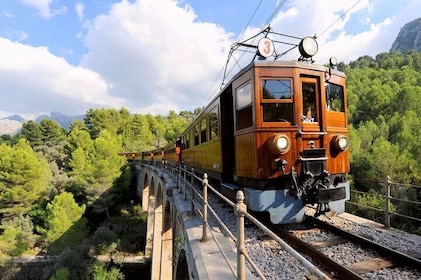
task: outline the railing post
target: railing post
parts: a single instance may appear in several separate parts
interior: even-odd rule
[[[185,201],[186,199],[186,178],[187,172],[185,164],[183,170],[184,171],[184,175],[183,186],[183,197]]]
[[[174,176],[176,179],[176,187],[178,188],[179,194],[181,191],[179,183],[180,177],[181,175],[179,167],[179,164],[176,163],[174,167],[173,174],[174,172]]]
[[[235,213],[237,221],[237,259],[237,280],[245,280],[245,254],[244,256],[245,248],[245,244],[244,221],[244,216],[247,211],[247,207],[244,201],[245,197],[243,191],[239,190],[236,195],[236,199],[237,201],[235,209]]]
[[[387,182],[385,200],[385,219],[384,224],[386,228],[389,228],[390,226],[390,208],[391,190],[391,186],[392,182],[389,175],[388,177],[387,175]]]
[[[207,235],[208,213],[208,198],[207,189],[208,181],[208,177],[207,173],[204,173],[203,178],[203,183],[202,181],[203,187],[203,230],[201,242],[205,242],[209,241],[209,239]]]
[[[194,168],[192,168],[191,171],[191,180],[190,184],[191,188],[191,215],[194,215],[195,214],[194,203],[194,196],[195,198],[194,191],[194,186],[193,188],[194,180]]]

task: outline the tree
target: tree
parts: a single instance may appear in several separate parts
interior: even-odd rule
[[[40,129],[43,142],[47,144],[48,145],[58,145],[56,144],[62,141],[65,140],[64,131],[64,129],[55,121],[48,119],[43,119],[40,123]]]
[[[107,197],[106,192],[112,187],[113,183],[121,174],[120,168],[124,163],[124,159],[118,153],[121,146],[121,139],[105,130],[100,133],[99,137],[95,139],[87,157],[88,163],[86,167],[87,172],[86,173],[88,185],[87,190],[89,201],[93,202],[96,201],[96,203],[91,205],[95,207],[94,210],[98,212],[105,212],[109,218],[108,207],[108,201],[111,197]]]
[[[169,142],[175,142],[175,141],[180,135],[184,130],[187,127],[188,123],[186,119],[180,115],[177,115],[174,111],[170,111],[167,117],[167,128],[165,134],[165,139]]]
[[[11,147],[4,144],[0,145],[0,175],[0,211],[6,216],[15,216],[21,214],[26,214],[32,206],[48,192],[51,179],[51,172],[46,161],[38,157],[25,139],[21,139],[15,146]]]
[[[147,117],[140,114],[135,114],[130,121],[127,122],[123,130],[123,148],[127,151],[142,151],[150,148],[153,140],[153,134],[150,128],[149,121],[148,123]]]
[[[92,271],[92,276],[94,280],[117,280],[124,279],[124,275],[118,268],[114,267],[107,269],[107,267],[103,264],[94,264],[92,267],[93,273]]]
[[[24,252],[33,247],[35,241],[35,237],[33,233],[33,224],[28,216],[19,215],[11,220],[4,220],[1,226],[4,230],[3,234],[0,237],[0,255],[7,256],[13,256],[11,257],[21,256]]]
[[[31,120],[22,125],[22,129],[21,132],[22,136],[28,140],[32,147],[34,147],[38,146],[42,144],[42,135],[40,125]]]
[[[65,147],[66,154],[71,158],[74,151],[79,148],[83,151],[87,151],[90,147],[92,145],[92,141],[90,137],[89,133],[87,130],[81,129],[78,127],[73,127],[73,128],[70,132],[67,138],[67,143]]]
[[[114,109],[89,109],[85,116],[85,124],[87,128],[90,133],[92,139],[97,138],[102,130],[108,130],[109,133],[116,135],[118,134],[123,123],[122,118],[127,119],[127,115],[128,111],[123,108],[120,112]]]
[[[62,249],[70,244],[77,245],[86,237],[87,232],[86,223],[87,221],[82,216],[85,212],[86,206],[84,205],[79,206],[75,201],[72,193],[64,192],[54,197],[52,202],[48,204],[46,208],[47,212],[46,229],[46,236],[47,240],[50,245],[50,250],[54,252],[58,252]],[[61,241],[57,241],[60,237]]]

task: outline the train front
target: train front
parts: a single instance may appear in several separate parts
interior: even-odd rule
[[[249,72],[240,77],[233,85],[236,108],[236,131],[235,135],[236,151],[236,174],[235,179],[245,186],[246,202],[250,210],[269,213],[271,221],[276,224],[302,222],[304,218],[305,205],[315,205],[317,215],[326,213],[337,214],[345,211],[345,201],[349,199],[349,185],[346,176],[349,171],[349,139],[346,104],[345,74],[334,69],[335,62],[331,59],[331,68],[314,64],[311,58],[314,54],[312,49],[306,51],[304,47],[317,48],[317,44],[313,38],[307,37],[300,44],[300,51],[304,51],[299,61],[279,61],[257,60]],[[243,104],[248,94],[252,96],[249,109]]]

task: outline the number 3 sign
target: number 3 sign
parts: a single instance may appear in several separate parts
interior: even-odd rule
[[[265,58],[269,57],[273,54],[274,50],[274,45],[272,41],[268,38],[263,38],[259,40],[258,47],[258,51],[259,55],[265,57]]]

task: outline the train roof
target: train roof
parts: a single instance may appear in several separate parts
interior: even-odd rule
[[[224,87],[219,91],[222,92],[236,79],[254,67],[272,67],[297,68],[313,70],[318,71],[328,72],[330,67],[323,65],[311,63],[303,61],[297,61],[267,60],[254,60],[249,64],[232,77],[229,82],[224,85]],[[335,75],[345,77],[345,73],[331,68],[331,73]]]

